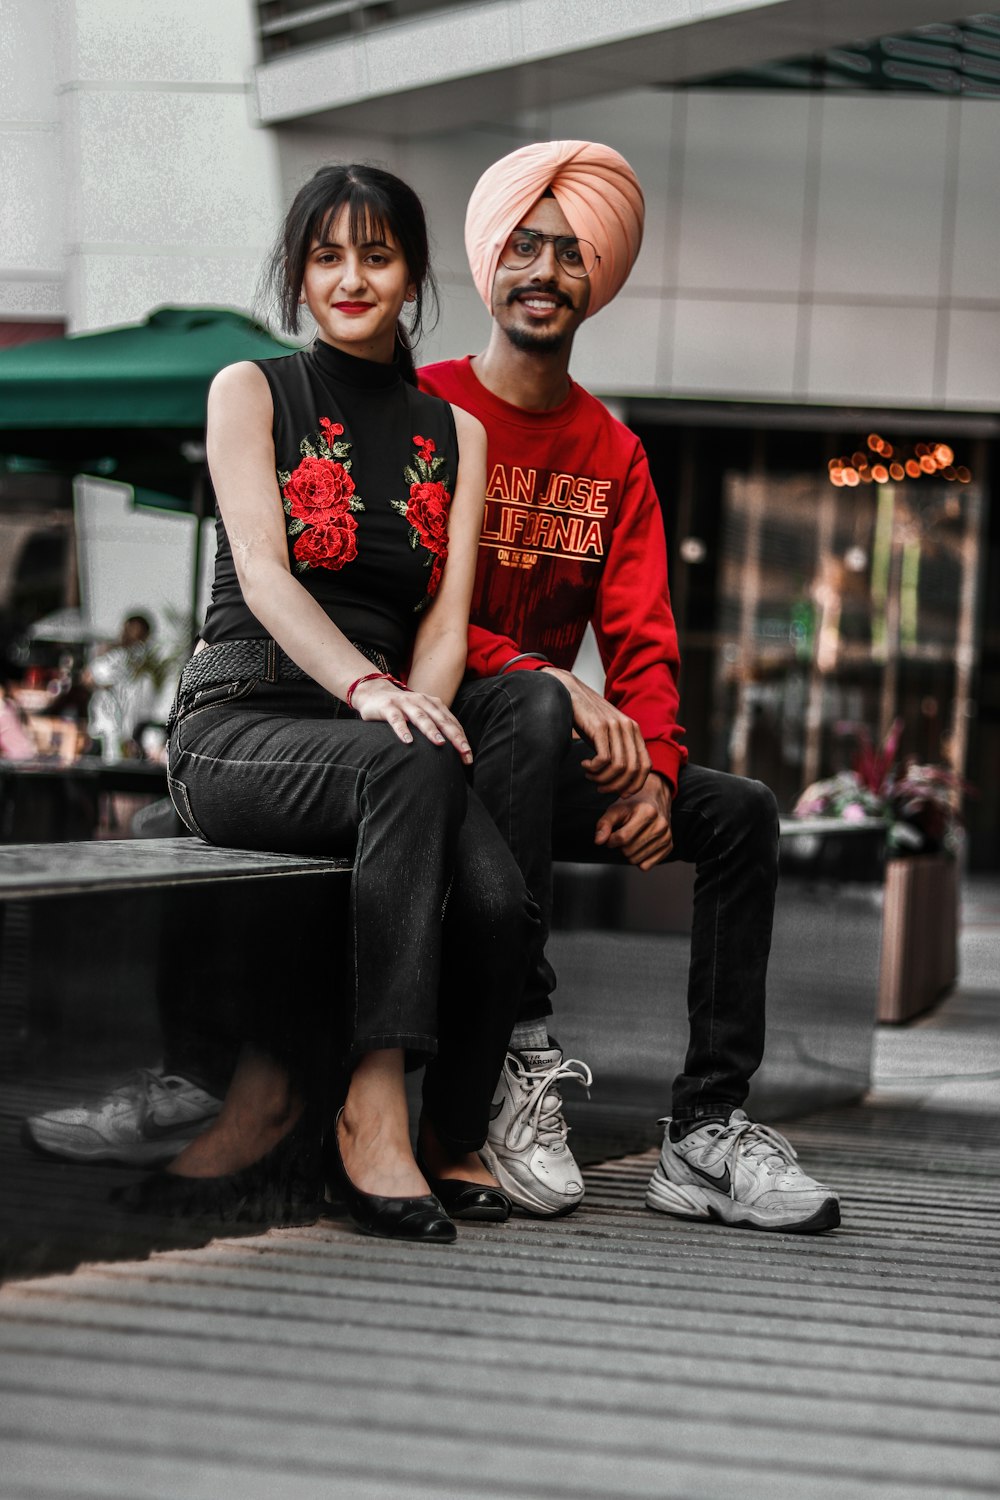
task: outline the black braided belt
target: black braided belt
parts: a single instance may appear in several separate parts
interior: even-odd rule
[[[179,716],[197,703],[199,695],[219,686],[256,680],[271,683],[282,681],[313,681],[271,638],[224,641],[207,646],[193,656],[184,667],[167,723],[168,734]],[[372,646],[359,642],[351,642],[380,672],[390,672],[385,656]]]

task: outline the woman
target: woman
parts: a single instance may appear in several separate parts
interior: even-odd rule
[[[25,716],[19,707],[8,686],[0,681],[0,760],[19,761],[33,759],[39,755]]]
[[[303,303],[318,327],[314,345],[287,358],[234,365],[216,377],[208,406],[208,458],[220,512],[215,582],[202,640],[182,679],[170,744],[170,790],[190,830],[216,844],[354,857],[348,952],[330,952],[332,994],[348,1013],[343,1041],[352,1071],[344,1105],[326,1139],[329,1170],[359,1228],[388,1237],[452,1240],[453,1216],[505,1219],[511,1206],[478,1158],[537,919],[515,865],[489,817],[467,788],[470,744],[448,706],[464,671],[468,611],[485,489],[485,434],[475,418],[417,391],[409,340],[418,331],[429,272],[426,230],[420,201],[404,183],[375,167],[325,167],[301,190],[289,211],[272,267],[286,329],[295,332]],[[285,1069],[260,1051],[245,1054],[219,1120],[142,1190],[148,1208],[186,1193],[253,1194],[263,1176],[294,1184],[310,1127]],[[405,1055],[428,1060],[417,1162],[411,1152],[403,1078]],[[322,914],[314,913],[297,933],[274,934],[289,949],[323,940]],[[412,310],[409,337],[399,319],[405,306]]]

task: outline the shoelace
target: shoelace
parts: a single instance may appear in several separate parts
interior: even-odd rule
[[[147,1116],[154,1111],[156,1101],[173,1101],[174,1094],[161,1075],[149,1068],[141,1066],[110,1091],[112,1096],[135,1101],[143,1106],[143,1115]]]
[[[730,1169],[731,1193],[735,1197],[736,1187],[735,1167],[740,1155],[760,1160],[777,1159],[783,1167],[797,1160],[797,1152],[785,1136],[773,1128],[750,1120],[745,1119],[728,1125],[714,1138],[713,1145],[722,1145],[722,1159]]]
[[[579,1059],[567,1059],[545,1070],[532,1070],[520,1067],[519,1077],[530,1082],[528,1096],[513,1114],[506,1130],[507,1144],[512,1150],[522,1124],[527,1122],[538,1141],[550,1148],[565,1143],[569,1128],[561,1115],[562,1101],[554,1086],[561,1078],[580,1083],[588,1091],[593,1081],[591,1069]]]

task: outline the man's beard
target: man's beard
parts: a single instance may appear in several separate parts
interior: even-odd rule
[[[571,335],[569,330],[549,331],[515,323],[502,325],[503,331],[512,345],[522,351],[541,354],[558,352]],[[573,310],[574,304],[565,293],[555,288],[540,289],[522,286],[514,289],[507,295],[505,302],[506,308],[513,308],[524,296],[543,295],[554,297],[560,305]]]
[[[541,332],[515,325],[503,327],[503,331],[508,340],[515,348],[527,352],[547,353],[558,351],[566,341],[567,332]]]

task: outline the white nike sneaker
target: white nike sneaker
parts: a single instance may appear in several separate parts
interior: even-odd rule
[[[677,1217],[719,1221],[733,1226],[782,1231],[813,1232],[836,1228],[841,1221],[838,1195],[807,1176],[796,1164],[796,1152],[786,1138],[773,1128],[750,1121],[742,1109],[733,1110],[727,1126],[713,1120],[673,1143],[666,1133],[660,1159],[646,1192],[646,1206]],[[669,1128],[669,1118],[658,1122]]]
[[[145,1068],[136,1071],[107,1095],[93,1102],[27,1117],[22,1124],[22,1142],[46,1153],[72,1161],[111,1161],[129,1165],[146,1165],[170,1160],[181,1152],[219,1112],[223,1102],[183,1077]]]
[[[591,1070],[576,1058],[565,1062],[558,1046],[544,1049],[508,1051],[493,1105],[488,1139],[480,1155],[514,1203],[535,1216],[556,1216],[571,1212],[581,1204],[584,1194],[582,1175],[567,1145],[568,1127],[562,1115],[562,1101],[556,1085],[562,1080],[571,1080],[589,1088],[592,1082]]]

